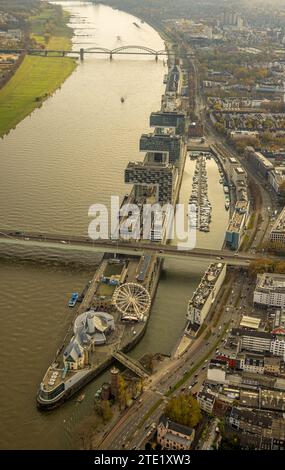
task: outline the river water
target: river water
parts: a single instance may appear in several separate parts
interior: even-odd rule
[[[107,57],[89,55],[53,96],[0,142],[1,171],[0,176],[0,227],[7,228],[77,234],[86,234],[88,226],[88,207],[94,203],[109,203],[111,195],[122,195],[130,189],[123,182],[123,171],[129,160],[140,160],[144,156],[137,151],[140,134],[149,131],[148,122],[150,112],[160,109],[160,99],[164,89],[163,80],[166,69],[162,61],[155,62],[153,58],[129,56],[114,58],[112,62]],[[74,447],[76,440],[73,432],[77,424],[90,413],[94,393],[104,378],[99,378],[87,387],[85,400],[79,405],[74,399],[51,413],[40,413],[35,407],[35,397],[38,385],[66,331],[72,315],[66,305],[71,291],[80,291],[91,277],[94,270],[91,266],[97,260],[83,260],[79,268],[61,265],[57,261],[57,253],[52,253],[48,263],[34,264],[0,259],[0,280],[2,292],[0,298],[1,376],[0,387],[0,448],[14,449],[47,448],[57,449]],[[197,285],[206,264],[172,260],[166,262],[159,286],[145,337],[132,353],[137,357],[147,352],[169,353],[175,344],[184,325],[187,302]],[[64,7],[71,13],[71,22],[75,32],[73,48],[98,46],[112,48],[122,45],[143,45],[159,50],[164,48],[163,41],[151,27],[130,15],[101,5],[95,5],[84,2],[63,2]],[[218,248],[222,245],[227,216],[223,208],[224,202],[217,169],[212,160],[208,165],[209,197],[215,209],[210,233],[198,239],[199,245]],[[181,199],[189,197],[194,162],[188,160],[181,192]],[[123,95],[126,102],[120,103]]]

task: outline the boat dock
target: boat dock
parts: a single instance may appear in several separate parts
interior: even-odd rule
[[[195,171],[194,173],[192,187],[192,191],[191,195],[189,199],[189,204],[195,206],[197,210],[193,211],[194,215],[189,221],[191,227],[195,227],[200,231],[205,232],[209,232],[210,228],[211,217],[212,207],[210,202],[208,198],[208,186],[207,179],[206,160],[206,156],[201,155],[197,157]],[[194,225],[195,220],[196,224]]]

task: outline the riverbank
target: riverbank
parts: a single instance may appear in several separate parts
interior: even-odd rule
[[[5,135],[38,107],[40,107],[45,100],[52,95],[76,68],[76,62],[68,58],[59,58],[51,57],[47,58],[41,57],[26,56],[23,62],[15,74],[11,79],[0,91],[0,137]]]
[[[37,108],[56,91],[75,69],[77,65],[74,59],[67,57],[46,57],[26,56],[18,69],[8,82],[0,91],[0,138],[6,134]],[[68,27],[69,15],[63,11],[61,7],[53,5],[43,5],[39,12],[35,16],[30,18],[31,37],[35,42],[43,48],[55,48],[70,50],[72,45],[71,38],[73,34],[72,30]]]
[[[41,5],[40,9],[36,15],[30,17],[29,21],[30,25],[30,38],[36,42],[36,44],[45,49],[56,50],[71,50],[72,46],[72,41],[73,31],[68,25],[70,18],[70,14],[59,5],[49,4],[46,3]]]

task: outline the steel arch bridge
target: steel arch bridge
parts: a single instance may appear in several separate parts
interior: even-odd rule
[[[96,46],[87,48],[81,47],[77,50],[60,50],[38,49],[34,49],[30,48],[28,49],[8,50],[0,49],[0,53],[11,53],[11,52],[19,54],[37,55],[40,56],[47,57],[51,55],[55,57],[61,57],[73,55],[79,55],[80,59],[83,60],[85,54],[104,54],[109,55],[110,59],[112,59],[113,55],[124,55],[122,54],[131,55],[139,55],[154,56],[157,62],[159,56],[167,56],[172,54],[165,50],[155,50],[149,47],[140,45],[122,45],[124,46],[117,47],[113,49],[109,49],[104,47]]]
[[[86,53],[90,52],[95,53],[105,53],[110,54],[112,51],[109,49],[102,47],[90,47],[92,48],[88,48],[84,49],[85,54]]]
[[[152,55],[156,55],[158,52],[153,49],[149,48],[150,47],[142,46],[130,45],[128,46],[121,46],[117,48],[112,50],[113,55],[114,54],[126,52],[131,51],[139,51],[148,54]]]

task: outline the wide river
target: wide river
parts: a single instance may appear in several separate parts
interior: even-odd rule
[[[86,234],[88,226],[88,207],[95,202],[108,204],[111,195],[122,195],[131,189],[124,184],[123,173],[128,161],[142,159],[143,155],[138,152],[138,141],[142,132],[148,132],[149,113],[159,110],[164,87],[163,77],[167,70],[162,60],[155,62],[154,58],[130,56],[116,57],[111,61],[106,57],[89,55],[53,96],[0,142],[1,169],[0,176],[0,228],[24,229],[57,233]],[[38,385],[64,335],[70,320],[70,311],[66,305],[71,292],[82,289],[92,274],[90,259],[77,257],[81,268],[66,266],[57,263],[57,252],[49,254],[48,263],[31,263],[0,259],[0,281],[2,292],[0,298],[1,375],[0,388],[0,448],[15,449],[45,448],[62,449],[75,447],[75,428],[91,412],[94,393],[104,378],[100,378],[86,387],[86,399],[80,404],[72,400],[53,412],[41,413],[36,409],[35,398]],[[197,285],[206,265],[174,260],[166,262],[159,286],[145,337],[132,353],[138,357],[146,352],[169,353],[175,344],[184,325],[187,302]],[[105,6],[76,1],[62,3],[71,14],[75,48],[97,46],[112,48],[122,45],[143,45],[159,50],[164,48],[163,41],[154,29],[129,14],[117,11]],[[198,245],[218,248],[222,245],[227,219],[222,188],[215,162],[208,160],[209,198],[214,208],[210,233],[198,238]],[[194,161],[187,160],[180,198],[186,201],[190,195]],[[33,253],[25,252],[22,258],[29,257]],[[3,244],[0,252],[7,251]],[[120,103],[122,95],[126,102]]]

